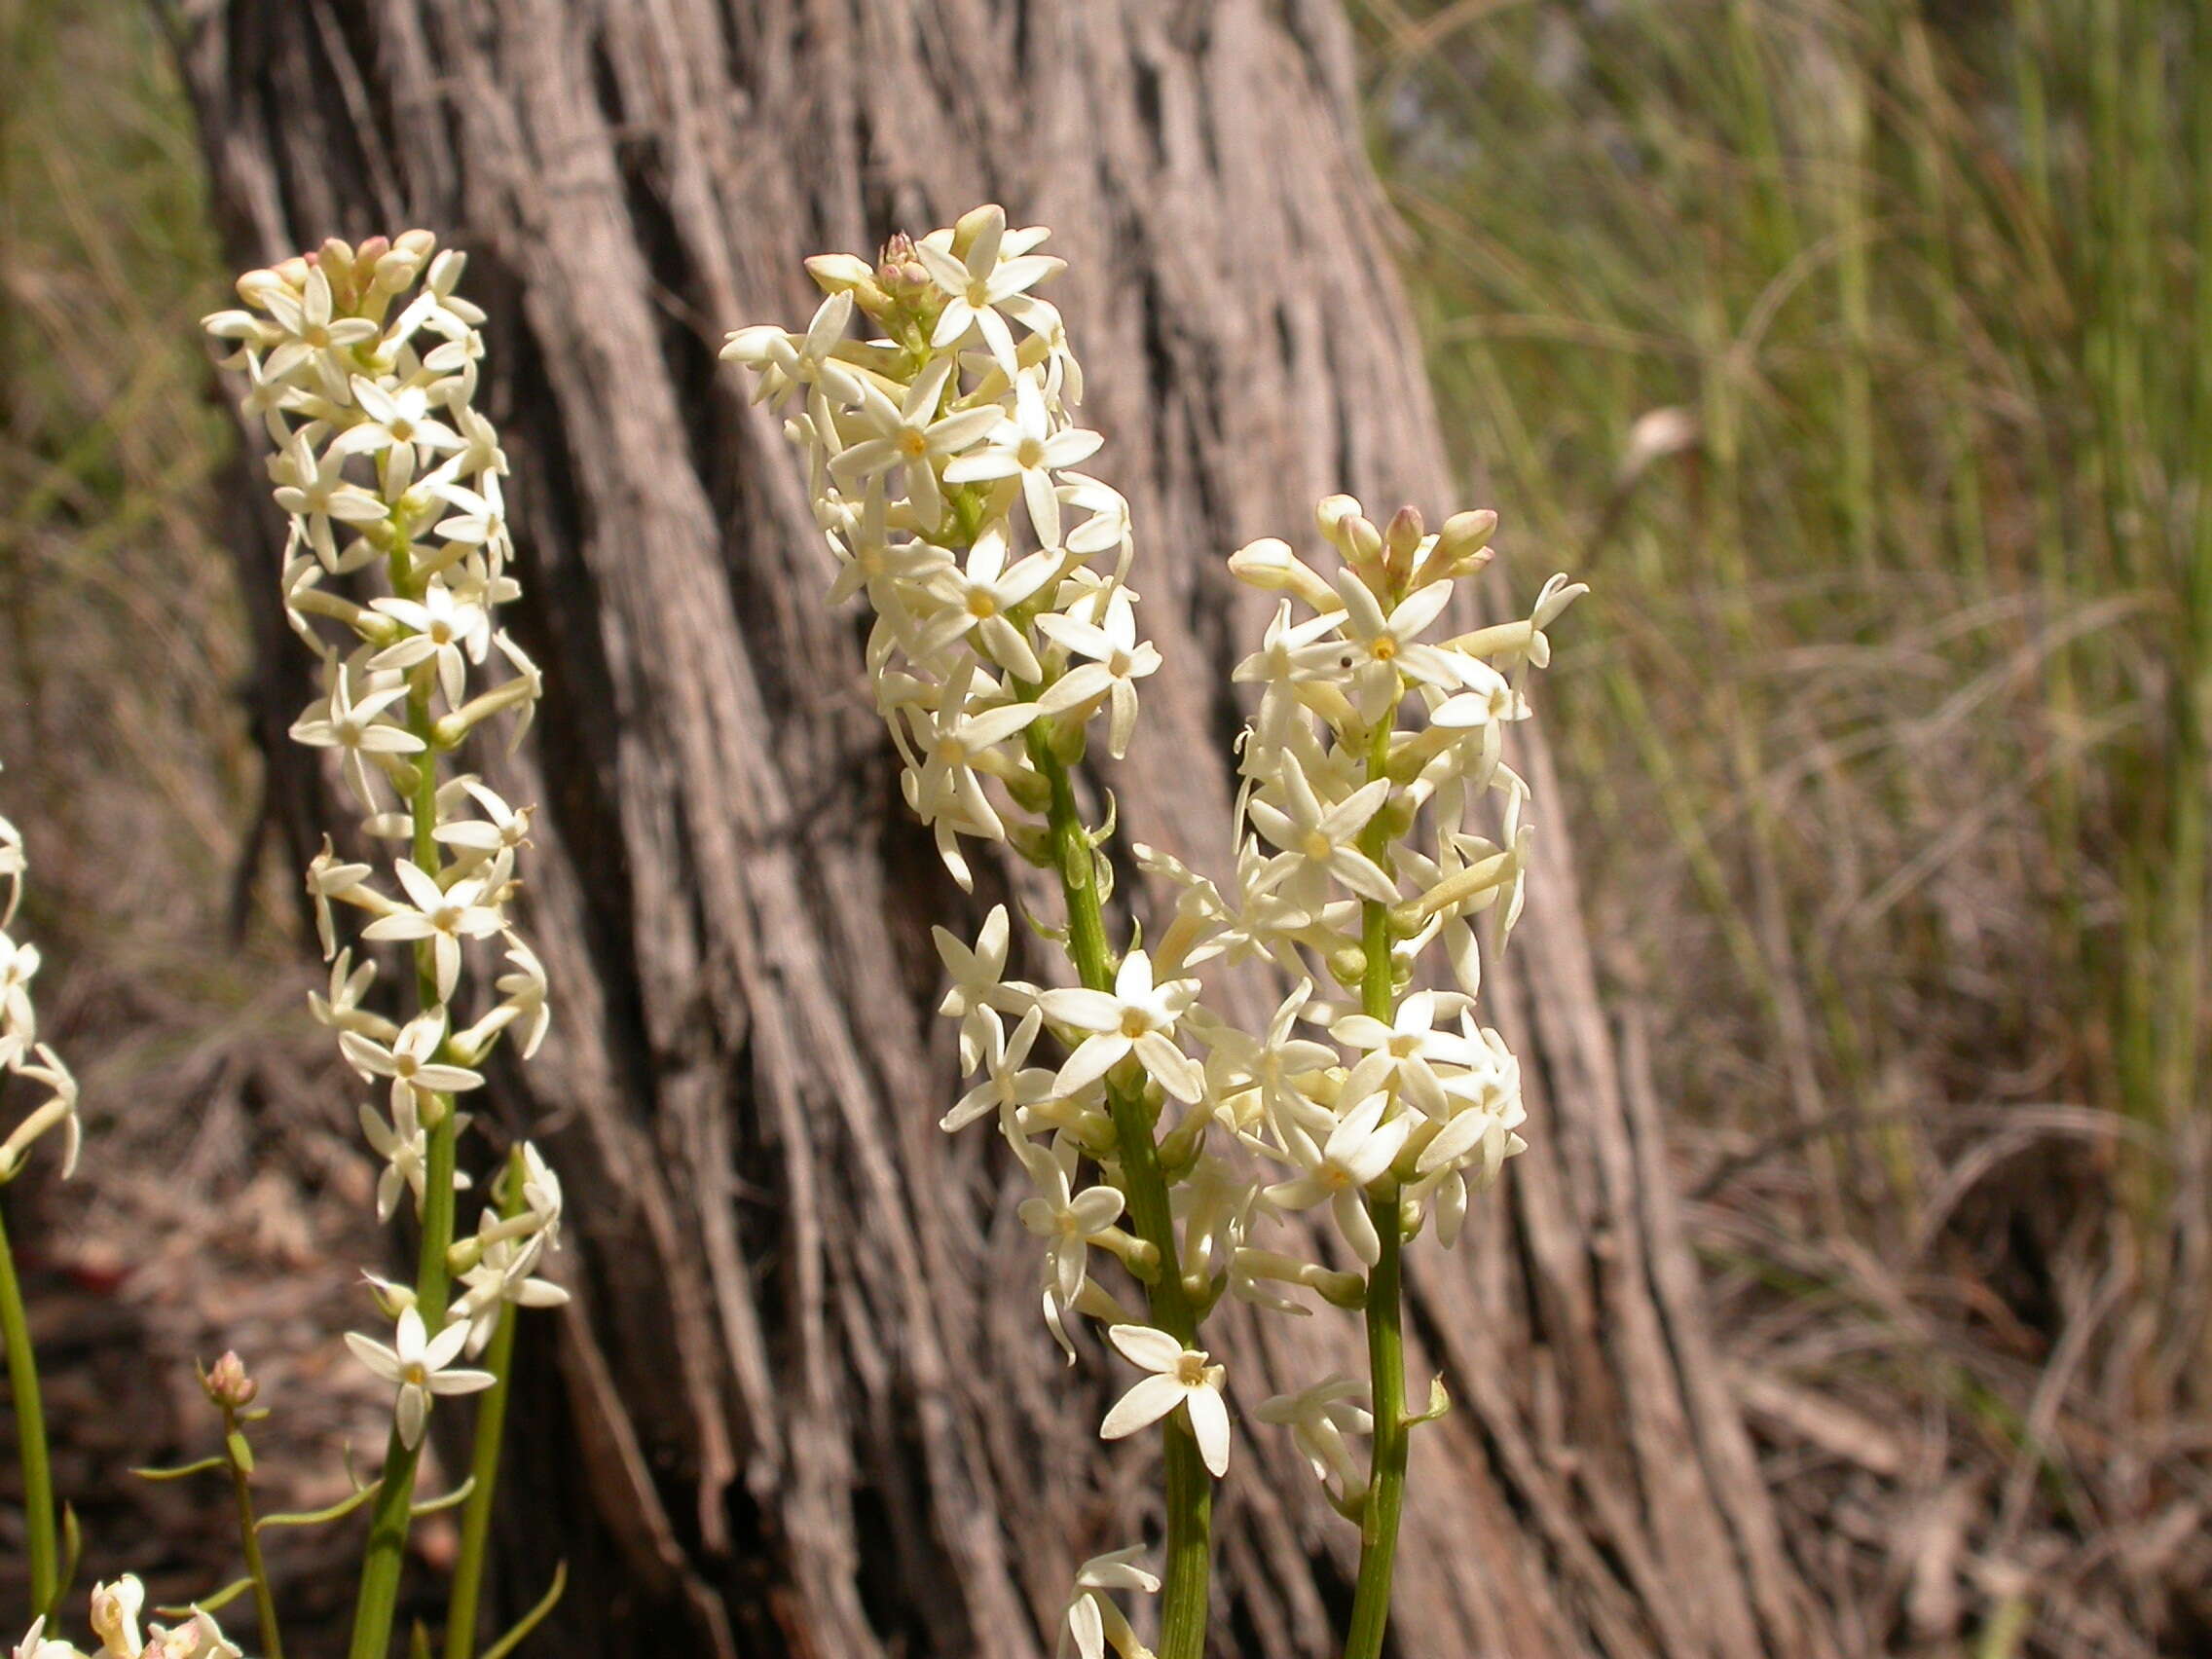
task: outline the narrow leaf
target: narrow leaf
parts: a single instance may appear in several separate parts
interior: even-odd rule
[[[540,1602],[512,1628],[483,1651],[481,1659],[504,1659],[557,1605],[566,1588],[567,1571],[565,1560],[558,1565],[551,1586]]]
[[[326,1508],[314,1511],[273,1514],[261,1518],[256,1524],[256,1531],[273,1527],[294,1527],[325,1524],[343,1517],[369,1500],[380,1490],[376,1485],[359,1490]]]
[[[149,1466],[132,1468],[129,1472],[135,1477],[155,1482],[173,1481],[207,1471],[227,1468],[227,1459],[221,1456],[211,1456],[186,1465],[167,1467]]]
[[[195,1603],[157,1606],[155,1611],[167,1618],[188,1618],[196,1609],[213,1614],[254,1587],[254,1580],[249,1576],[232,1582],[210,1596]]]

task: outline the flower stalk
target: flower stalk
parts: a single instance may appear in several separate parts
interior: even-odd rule
[[[1158,1659],[1199,1659],[1204,1647],[1209,1612],[1212,1482],[1189,1423],[1170,1417],[1164,1427],[1165,1572],[1161,1575],[1161,1633]],[[1180,1266],[1168,1190],[1161,1170],[1152,1117],[1140,1089],[1108,1077],[1108,1093],[1123,1185],[1136,1235],[1157,1255],[1157,1272],[1144,1283],[1151,1321],[1189,1348],[1196,1346],[1198,1322]],[[1069,954],[1083,986],[1093,991],[1108,992],[1115,983],[1095,868],[1097,856],[1081,817],[1067,770],[1039,733],[1029,743],[1030,754],[1051,787],[1048,828],[1066,908]]]
[[[482,1364],[496,1381],[480,1396],[473,1431],[470,1492],[464,1507],[447,1615],[445,1659],[473,1659],[479,1604],[487,1559],[494,1497],[498,1477],[512,1372],[517,1307],[505,1302],[498,1310],[496,1327]],[[504,1224],[528,1214],[525,1195],[526,1163],[518,1150],[505,1164],[498,1212]]]
[[[1257,1407],[1258,1419],[1289,1428],[1337,1509],[1363,1529],[1350,1654],[1379,1659],[1407,1467],[1401,1278],[1408,1236],[1456,1241],[1468,1202],[1522,1147],[1519,1071],[1501,1038],[1473,1018],[1482,953],[1469,918],[1495,909],[1497,949],[1520,907],[1526,786],[1502,761],[1504,731],[1528,712],[1520,681],[1549,655],[1543,626],[1581,590],[1555,577],[1527,621],[1430,644],[1456,584],[1486,562],[1494,514],[1458,513],[1432,535],[1410,507],[1378,528],[1347,496],[1320,502],[1315,523],[1341,563],[1327,578],[1282,541],[1255,541],[1229,559],[1233,575],[1279,598],[1274,622],[1234,678],[1258,692],[1240,753],[1234,883],[1217,884],[1170,856],[1136,846],[1135,864],[1175,895],[1173,917],[1117,955],[1105,932],[1103,829],[1082,823],[1069,775],[1101,720],[1108,756],[1123,756],[1160,653],[1138,634],[1127,502],[1102,479],[1075,470],[1103,441],[1075,423],[1085,382],[1058,311],[1032,291],[1061,267],[1036,250],[1049,236],[987,205],[919,239],[894,238],[875,266],[839,254],[808,262],[826,297],[803,333],[761,324],[732,333],[723,355],[749,366],[807,459],[817,526],[840,567],[831,601],[865,595],[874,615],[866,652],[877,701],[903,762],[903,791],[957,883],[973,888],[965,842],[997,842],[1058,877],[1077,985],[1041,987],[1008,977],[1011,918],[996,906],[972,943],[937,928],[964,1071],[980,1077],[940,1121],[948,1132],[991,1117],[1037,1190],[1017,1213],[1039,1249],[1045,1323],[1073,1363],[1081,1319],[1102,1321],[1108,1347],[1141,1373],[1099,1424],[1106,1440],[1161,1430],[1168,1536],[1161,1575],[1120,1549],[1083,1563],[1061,1615],[1079,1659],[1147,1659],[1117,1595],[1162,1594],[1162,1659],[1200,1659],[1208,1622],[1211,1484],[1231,1463],[1230,1366],[1197,1345],[1205,1316],[1225,1293],[1291,1316],[1313,1312],[1294,1292],[1366,1314],[1371,1378],[1330,1378]],[[1205,964],[1272,962],[1294,985],[1262,1033],[1240,1029],[1205,1003]],[[1323,1205],[1365,1273],[1343,1272],[1263,1244],[1260,1230]],[[1416,956],[1441,942],[1459,990],[1408,990]],[[1144,1290],[1143,1321],[1088,1274],[1094,1259],[1117,1263]],[[1286,1166],[1274,1182],[1248,1173],[1253,1158]],[[1503,799],[1493,841],[1476,809]],[[1055,1067],[1033,1059],[1047,1040],[1063,1051]],[[1348,1443],[1374,1436],[1364,1468]],[[1401,709],[1420,718],[1399,741]],[[846,337],[864,316],[877,337]]]
[[[538,669],[497,622],[498,608],[519,593],[500,482],[508,467],[494,425],[473,406],[484,350],[482,312],[456,292],[465,261],[421,230],[353,246],[338,240],[238,281],[242,307],[204,319],[249,386],[240,408],[268,429],[275,498],[292,525],[281,587],[287,622],[322,662],[322,691],[292,725],[294,740],[326,752],[360,812],[357,840],[389,860],[390,885],[380,885],[376,864],[343,860],[328,839],[307,873],[331,986],[312,1003],[355,1075],[385,1098],[358,1109],[363,1132],[385,1166],[376,1190],[380,1220],[410,1198],[420,1228],[412,1284],[373,1283],[392,1340],[348,1334],[355,1357],[393,1390],[393,1423],[382,1475],[362,1496],[372,1509],[349,1647],[353,1659],[385,1659],[391,1638],[427,1418],[438,1398],[500,1386],[511,1352],[511,1309],[561,1305],[566,1292],[533,1273],[559,1235],[560,1183],[525,1142],[507,1186],[519,1209],[482,1212],[465,1248],[458,1251],[461,1094],[484,1087],[483,1060],[503,1040],[529,1059],[548,1027],[544,968],[508,918],[533,809],[511,807],[465,766],[461,748],[495,719],[519,743],[542,689]],[[378,946],[406,946],[415,987],[404,1024],[374,1007]],[[452,1500],[470,1503],[466,1625],[472,1633],[492,1481],[480,1477]],[[497,939],[510,967],[484,995],[466,987],[475,955]],[[322,585],[345,576],[384,588],[361,604]],[[500,1376],[456,1363],[497,1342]],[[366,916],[355,940],[340,949],[338,907]],[[496,1438],[504,1403],[478,1415]]]

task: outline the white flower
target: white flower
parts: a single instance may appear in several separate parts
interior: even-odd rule
[[[194,1607],[187,1622],[173,1627],[152,1626],[149,1640],[143,1651],[144,1659],[241,1659],[240,1650],[225,1637],[213,1617],[202,1608]]]
[[[467,1321],[466,1352],[473,1357],[489,1344],[504,1306],[546,1309],[564,1306],[571,1300],[567,1290],[551,1281],[532,1276],[548,1246],[543,1233],[517,1238],[498,1238],[484,1245],[476,1264],[461,1275],[466,1291],[457,1304],[457,1317]]]
[[[1389,1097],[1379,1093],[1359,1102],[1335,1124],[1322,1147],[1314,1148],[1309,1136],[1292,1125],[1284,1124],[1293,1157],[1306,1165],[1307,1173],[1268,1188],[1264,1197],[1280,1209],[1301,1210],[1328,1200],[1340,1229],[1359,1258],[1372,1268],[1381,1257],[1380,1239],[1364,1199],[1365,1189],[1386,1171],[1407,1139],[1412,1124],[1406,1117],[1382,1121]]]
[[[486,856],[504,850],[515,851],[527,846],[534,808],[513,809],[501,797],[473,778],[459,779],[461,788],[485,810],[484,819],[449,819],[434,827],[432,835],[440,844]]]
[[[1117,589],[1107,604],[1103,624],[1094,624],[1067,615],[1049,613],[1037,617],[1037,628],[1056,645],[1091,660],[1070,670],[1046,690],[1038,702],[1047,714],[1055,716],[1104,698],[1111,698],[1108,753],[1118,759],[1125,754],[1139,707],[1135,682],[1156,672],[1162,661],[1155,645],[1136,640],[1134,608],[1126,590]]]
[[[1075,466],[1095,454],[1104,441],[1097,432],[1072,428],[1054,431],[1040,387],[1033,376],[1024,375],[1015,382],[1016,409],[1012,420],[1002,420],[985,433],[982,446],[947,463],[943,479],[952,484],[1018,478],[1031,523],[1043,548],[1059,549],[1062,537],[1060,506],[1052,475],[1056,469]]]
[[[388,1077],[393,1114],[420,1114],[423,1104],[432,1096],[461,1092],[480,1088],[485,1080],[479,1072],[438,1060],[447,1033],[447,1013],[441,1004],[411,1019],[388,1046],[363,1031],[346,1030],[340,1032],[340,1047],[346,1058],[363,1078]]]
[[[367,318],[336,316],[328,276],[318,267],[311,268],[296,292],[287,284],[270,283],[253,295],[280,332],[279,341],[268,354],[265,372],[272,379],[296,379],[303,367],[316,375],[322,394],[333,403],[346,404],[350,393],[346,364],[350,349],[374,341],[379,329]]]
[[[916,654],[931,655],[973,632],[986,656],[1031,684],[1043,679],[1043,670],[1024,633],[1010,620],[1008,613],[1022,605],[1058,571],[1059,558],[1053,554],[1037,552],[1007,568],[1008,539],[1003,526],[992,526],[977,536],[963,566],[949,565],[933,573],[924,585],[942,608],[924,624],[915,643]]]
[[[357,374],[350,382],[353,400],[365,419],[340,433],[331,446],[332,455],[368,455],[396,449],[407,452],[410,472],[415,457],[463,449],[463,438],[451,426],[431,416],[427,389],[418,386],[385,386]]]
[[[1259,1420],[1290,1427],[1295,1444],[1307,1457],[1314,1476],[1342,1501],[1347,1502],[1366,1489],[1366,1468],[1347,1444],[1346,1435],[1373,1433],[1373,1416],[1359,1401],[1368,1396],[1368,1383],[1336,1374],[1305,1389],[1269,1398],[1254,1412]]]
[[[1428,1116],[1442,1117],[1447,1109],[1443,1086],[1434,1067],[1435,1063],[1463,1066],[1475,1063],[1478,1051],[1462,1035],[1433,1029],[1438,998],[1425,990],[1405,997],[1389,1024],[1358,1013],[1334,1022],[1330,1035],[1347,1048],[1369,1051],[1352,1071],[1345,1086],[1346,1096],[1357,1099],[1388,1085],[1395,1085],[1413,1104]]]
[[[29,995],[28,984],[41,966],[41,955],[36,946],[28,941],[17,943],[4,932],[0,932],[0,1063],[6,1063],[36,1040],[36,1011]]]
[[[1055,1647],[1055,1659],[1065,1659],[1071,1641],[1079,1659],[1105,1659],[1109,1644],[1126,1659],[1144,1659],[1145,1653],[1124,1617],[1104,1592],[1115,1590],[1130,1590],[1145,1594],[1158,1594],[1161,1580],[1135,1563],[1145,1551],[1141,1545],[1091,1558],[1076,1573],[1074,1591],[1064,1608],[1062,1630]]]
[[[497,906],[484,902],[487,883],[480,879],[462,879],[447,890],[410,859],[397,861],[394,871],[411,903],[377,919],[364,928],[362,938],[375,940],[431,940],[436,993],[441,1004],[450,1002],[460,974],[461,939],[482,939],[504,931],[504,920]]]
[[[933,280],[949,297],[932,334],[931,346],[939,350],[954,347],[973,330],[981,333],[994,359],[1012,374],[1017,357],[1012,335],[999,312],[1008,302],[1064,268],[1064,262],[1052,256],[1027,255],[1002,258],[1002,245],[1007,237],[1004,210],[994,204],[974,211],[963,219],[960,229],[972,232],[965,261],[951,252],[952,236],[925,238],[913,250]]]
[[[506,959],[514,965],[514,972],[497,977],[494,987],[504,994],[503,1010],[508,1010],[521,1028],[521,1057],[527,1060],[535,1055],[549,1026],[548,982],[545,970],[537,955],[511,930],[506,936]]]
[[[1315,793],[1297,756],[1285,751],[1269,793],[1279,793],[1279,803],[1255,793],[1246,805],[1247,816],[1261,834],[1281,850],[1259,878],[1263,892],[1288,883],[1293,900],[1308,904],[1319,903],[1321,881],[1329,877],[1360,898],[1394,904],[1399,895],[1388,874],[1353,843],[1387,799],[1389,781],[1378,777],[1327,807]]]
[[[1101,1438],[1121,1439],[1183,1408],[1204,1463],[1217,1479],[1226,1476],[1230,1447],[1230,1422],[1222,1393],[1226,1368],[1211,1364],[1206,1351],[1186,1348],[1169,1334],[1149,1326],[1123,1324],[1109,1327],[1108,1339],[1130,1362],[1151,1373],[1133,1385],[1106,1415],[1100,1429]]]
[[[330,694],[308,708],[289,729],[291,738],[304,746],[340,749],[345,755],[346,778],[364,808],[375,812],[380,804],[367,756],[421,753],[426,746],[423,739],[400,724],[378,718],[389,705],[407,694],[403,681],[372,690],[357,698],[352,695],[352,672],[339,665],[331,676]]]
[[[940,1129],[951,1133],[985,1116],[1014,1114],[1051,1097],[1055,1076],[1051,1070],[1024,1065],[1042,1023],[1043,1012],[1033,1007],[1019,1021],[1011,1040],[1006,1037],[997,1014],[981,1005],[983,1043],[978,1059],[984,1074],[984,1080],[965,1093],[940,1121]]]
[[[803,336],[790,334],[778,327],[756,325],[729,333],[719,357],[764,371],[756,394],[758,399],[780,401],[795,387],[820,385],[829,395],[847,405],[860,401],[860,381],[850,368],[835,361],[832,353],[845,335],[854,306],[850,290],[831,294],[821,304]]]
[[[1120,1191],[1102,1184],[1078,1194],[1073,1191],[1073,1176],[1079,1149],[1070,1141],[1048,1152],[1025,1140],[1016,1140],[1016,1149],[1041,1194],[1020,1203],[1017,1217],[1029,1232],[1047,1242],[1049,1271],[1062,1305],[1073,1303],[1086,1277],[1089,1238],[1115,1223],[1124,1211],[1124,1199]]]
[[[1169,1093],[1186,1102],[1197,1102],[1202,1095],[1202,1077],[1198,1067],[1172,1041],[1176,1022],[1198,994],[1198,979],[1172,979],[1155,987],[1149,955],[1141,949],[1130,951],[1120,964],[1112,993],[1081,988],[1052,989],[1040,994],[1039,1005],[1048,1019],[1087,1033],[1055,1076],[1053,1091],[1071,1095],[1101,1077],[1131,1053]]]
[[[412,1098],[395,1101],[392,1123],[387,1124],[371,1105],[363,1104],[358,1109],[358,1122],[366,1140],[385,1164],[376,1191],[376,1205],[379,1222],[388,1221],[396,1209],[399,1194],[403,1187],[413,1190],[418,1214],[426,1189],[427,1160],[427,1137],[419,1121]]]
[[[46,1619],[43,1614],[34,1619],[25,1637],[12,1649],[12,1659],[81,1659],[79,1652],[72,1644],[64,1641],[44,1638]]]
[[[117,1659],[137,1659],[143,1645],[138,1622],[144,1602],[143,1585],[135,1575],[126,1574],[113,1583],[96,1583],[90,1596],[89,1620],[94,1635],[102,1640],[101,1655]]]
[[[356,1333],[346,1333],[346,1341],[356,1357],[378,1378],[396,1384],[395,1420],[402,1444],[411,1450],[419,1445],[433,1396],[461,1394],[489,1387],[495,1380],[489,1372],[450,1368],[469,1337],[469,1324],[464,1320],[449,1323],[434,1337],[426,1337],[424,1323],[419,1311],[411,1306],[400,1313],[396,1324],[394,1347]]]
[[[1419,637],[1434,623],[1452,598],[1452,583],[1432,583],[1412,592],[1385,614],[1367,584],[1348,569],[1338,571],[1333,586],[1346,610],[1341,620],[1347,642],[1317,641],[1301,648],[1298,660],[1308,666],[1334,665],[1350,673],[1363,686],[1379,682],[1394,693],[1398,676],[1423,683],[1447,687],[1456,686],[1459,676],[1453,652],[1419,642]]]
[[[932,926],[933,940],[952,981],[938,1008],[939,1014],[960,1020],[960,1054],[963,1073],[976,1071],[986,1038],[986,1025],[992,1010],[1016,1013],[1026,1001],[1026,992],[1003,982],[1011,937],[1009,912],[1004,904],[995,904],[985,919],[973,948],[941,926]]]
[[[17,1056],[8,1063],[14,1074],[50,1089],[49,1098],[20,1122],[0,1144],[0,1181],[14,1176],[30,1145],[57,1124],[62,1127],[64,1142],[61,1175],[66,1179],[74,1174],[82,1145],[82,1125],[78,1115],[79,1088],[72,1074],[50,1045],[36,1044],[31,1061]]]
[[[1000,420],[998,409],[987,406],[938,416],[940,402],[955,366],[951,358],[938,358],[916,378],[901,404],[895,405],[869,382],[860,386],[862,395],[853,419],[871,435],[842,450],[830,462],[832,473],[848,483],[893,468],[903,468],[903,487],[917,525],[925,535],[935,530],[942,516],[942,498],[935,466],[937,461],[969,447]]]
[[[370,524],[387,520],[390,508],[374,495],[343,479],[344,456],[330,451],[317,458],[304,429],[295,435],[290,447],[271,461],[276,503],[300,521],[306,538],[325,567],[336,571],[339,562],[332,523]]]
[[[460,599],[444,583],[432,583],[421,602],[386,596],[372,601],[372,608],[402,623],[412,632],[370,658],[373,670],[408,670],[422,662],[434,660],[439,682],[449,708],[457,708],[464,701],[467,661],[483,662],[490,636],[489,616],[479,605]]]
[[[306,883],[313,903],[318,936],[325,960],[331,960],[338,952],[331,907],[332,900],[349,900],[363,891],[372,866],[339,860],[326,834],[321,851],[312,860],[307,872]]]

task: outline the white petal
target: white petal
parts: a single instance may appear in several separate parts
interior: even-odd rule
[[[1185,1404],[1192,1430],[1206,1467],[1218,1479],[1225,1477],[1229,1461],[1231,1426],[1224,1399],[1215,1388],[1208,1386],[1187,1390]]]
[[[1110,1410],[1101,1425],[1100,1436],[1105,1439],[1124,1438],[1162,1419],[1184,1400],[1189,1391],[1180,1381],[1172,1377],[1154,1374],[1142,1379]]]
[[[1108,1340],[1131,1362],[1156,1373],[1173,1372],[1184,1351],[1181,1343],[1165,1331],[1152,1326],[1133,1324],[1120,1324],[1109,1327]]]

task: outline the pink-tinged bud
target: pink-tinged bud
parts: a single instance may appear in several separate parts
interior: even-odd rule
[[[1393,556],[1410,558],[1425,535],[1425,523],[1418,508],[1409,504],[1400,507],[1392,516],[1383,530],[1384,542]]]
[[[215,1404],[234,1410],[241,1409],[250,1404],[258,1394],[258,1382],[247,1375],[241,1359],[234,1349],[225,1352],[203,1376],[203,1385],[209,1399]]]
[[[1417,557],[1425,534],[1425,524],[1419,511],[1412,505],[1404,505],[1395,512],[1382,533],[1385,555],[1383,566],[1388,588],[1393,592],[1404,592],[1410,584]]]

